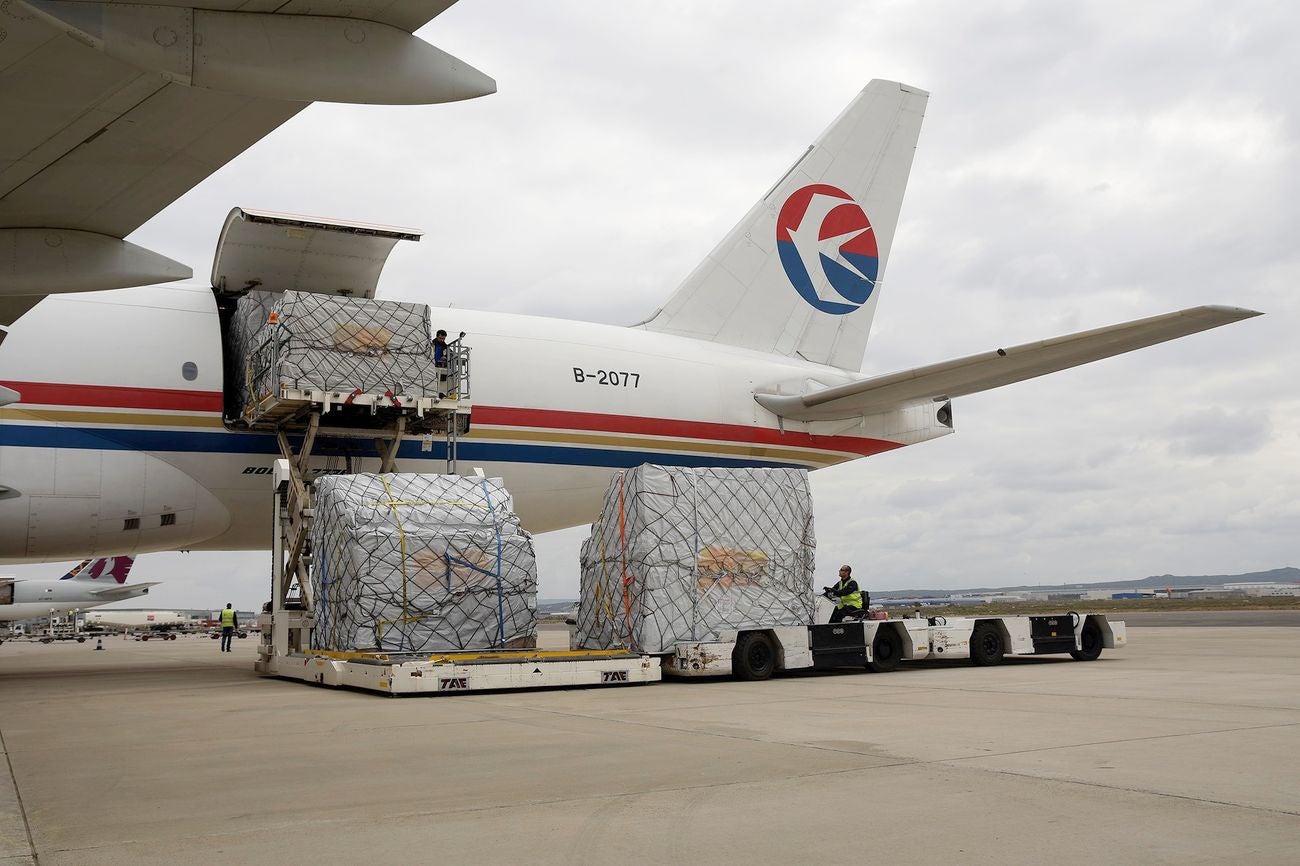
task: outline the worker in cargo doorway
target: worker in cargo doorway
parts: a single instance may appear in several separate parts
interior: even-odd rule
[[[222,652],[228,652],[232,651],[231,646],[235,628],[237,627],[237,616],[230,603],[228,603],[225,609],[220,612],[221,634],[221,639],[220,648]]]
[[[848,564],[840,566],[838,582],[832,587],[824,587],[823,593],[827,597],[835,600],[836,606],[829,619],[829,623],[839,623],[848,616],[858,617],[864,609],[864,596],[857,583],[852,577],[852,569]]]
[[[433,342],[433,355],[435,365],[439,367],[446,367],[447,333],[444,329],[439,329],[436,333]]]
[[[433,356],[438,378],[437,390],[440,400],[447,391],[446,383],[447,379],[447,332],[443,329],[438,329],[433,340]]]

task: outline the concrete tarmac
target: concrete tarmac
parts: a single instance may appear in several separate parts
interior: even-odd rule
[[[0,764],[0,865],[170,863],[204,860],[246,863],[752,864],[893,859],[996,864],[1295,862],[1300,836],[1300,641],[1294,628],[1180,628],[1130,629],[1131,646],[1088,664],[1057,658],[1012,660],[996,668],[919,664],[890,674],[804,675],[757,683],[672,681],[650,686],[396,699],[255,677],[253,640],[236,641],[234,653],[218,654],[214,640],[108,642],[104,653],[85,645],[4,644],[0,649],[0,734],[8,766]]]
[[[1114,615],[1127,622],[1130,626],[1153,627],[1182,627],[1191,626],[1300,627],[1300,609],[1262,609],[1258,610],[1227,610],[1141,611],[1130,611]]]

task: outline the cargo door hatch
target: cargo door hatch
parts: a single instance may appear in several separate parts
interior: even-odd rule
[[[379,276],[393,247],[400,240],[419,241],[423,233],[414,229],[347,222],[235,207],[229,212],[219,238],[211,278],[214,291],[219,295],[239,295],[251,289],[276,292],[293,291],[374,299]]]

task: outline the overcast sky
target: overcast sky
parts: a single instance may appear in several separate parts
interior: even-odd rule
[[[383,297],[621,324],[639,321],[655,308],[870,78],[895,78],[932,93],[863,369],[880,373],[1205,303],[1252,307],[1269,315],[1118,358],[955,401],[956,435],[814,473],[819,577],[829,582],[842,561],[872,590],[1130,579],[1153,574],[1237,573],[1300,564],[1300,341],[1300,284],[1299,9],[1287,3],[580,2],[461,1],[419,35],[496,78],[498,94],[456,105],[419,107],[312,106],[154,218],[131,239],[185,262],[205,279],[224,214],[236,205],[416,227],[427,231],[422,243],[398,245],[380,282]],[[157,606],[258,606],[268,595],[268,554],[146,554],[132,576],[165,582],[149,598]],[[579,528],[537,537],[542,597],[576,597]],[[47,564],[6,569],[27,576],[63,573]]]

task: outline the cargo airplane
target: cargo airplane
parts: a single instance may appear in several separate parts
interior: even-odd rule
[[[145,595],[156,582],[126,584],[134,559],[130,555],[82,561],[61,578],[54,580],[0,578],[0,621],[15,621],[48,616],[52,611],[63,614],[73,610],[82,610]]]
[[[625,327],[441,308],[434,326],[464,332],[472,350],[472,428],[459,445],[459,463],[505,479],[525,526],[539,532],[591,521],[613,470],[648,462],[695,466],[824,467],[941,437],[953,431],[952,399],[1259,315],[1253,311],[1223,306],[1198,307],[878,376],[863,376],[860,368],[928,97],[922,89],[873,80],[753,206],[657,311],[637,325]],[[266,548],[272,537],[269,467],[279,451],[273,434],[240,429],[232,403],[225,315],[233,298],[250,288],[373,296],[379,272],[396,241],[418,239],[419,232],[236,209],[227,217],[209,282],[175,286],[145,285],[187,276],[182,266],[120,238],[205,175],[185,160],[167,159],[163,127],[108,122],[105,133],[29,172],[33,189],[11,185],[0,200],[0,305],[11,324],[0,354],[0,560],[52,560],[101,552]],[[279,94],[256,93],[215,135],[218,165],[255,140],[288,116]],[[353,439],[316,444],[313,468],[375,472],[380,462]],[[397,466],[407,472],[443,471],[442,442],[404,441]],[[192,83],[166,83],[176,104],[157,103],[155,121],[193,109],[186,100],[230,95],[199,87],[197,72]],[[28,2],[46,16],[26,24],[77,28],[56,14],[64,4]],[[114,160],[129,165],[142,189],[103,180]],[[84,39],[61,46],[81,59],[107,50]],[[257,77],[232,74],[236,93],[256,89]],[[59,172],[87,179],[90,165],[100,183],[74,187]],[[151,70],[157,59],[151,54],[124,61]],[[156,149],[127,150],[132,136],[143,137]],[[0,78],[0,109],[15,98]]]

